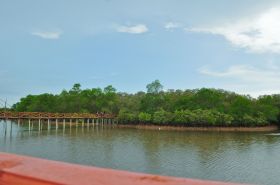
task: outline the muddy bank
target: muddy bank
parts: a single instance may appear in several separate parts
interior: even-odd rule
[[[166,126],[148,125],[127,125],[119,124],[114,126],[121,128],[130,128],[141,129],[160,130],[167,130],[186,131],[229,131],[248,132],[264,132],[275,131],[279,130],[278,126],[273,125],[269,126],[257,127],[184,127],[170,126]]]

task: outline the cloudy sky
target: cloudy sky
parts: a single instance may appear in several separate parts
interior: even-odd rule
[[[135,92],[145,89],[146,84],[156,79],[160,80],[166,89],[188,89],[206,87],[220,88],[256,97],[261,94],[280,93],[280,2],[269,0],[218,0],[212,1],[196,0],[62,0],[0,0],[0,99],[7,98],[11,105],[27,94],[37,94],[45,92],[58,93],[63,89],[70,89],[74,83],[81,83],[83,88],[102,87],[111,84],[120,91]]]

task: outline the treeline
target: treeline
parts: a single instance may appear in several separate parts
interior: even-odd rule
[[[157,111],[152,114],[141,112],[139,114],[135,113],[121,112],[119,113],[118,117],[121,122],[125,124],[138,123],[144,123],[148,124],[150,123],[162,125],[186,126],[250,126],[265,126],[270,124],[262,114],[256,116],[258,117],[254,117],[247,114],[241,117],[236,119],[231,115],[223,113],[213,110],[207,110],[197,109],[192,111],[190,110],[182,110],[173,112],[169,112],[162,109],[162,110]]]
[[[269,95],[261,96],[256,99],[249,96],[240,95],[232,92],[218,89],[210,89],[206,88],[190,90],[171,90],[163,91],[163,87],[158,80],[147,85],[147,92],[140,92],[133,94],[118,92],[113,86],[108,86],[103,89],[99,88],[95,88],[82,90],[80,84],[75,84],[71,90],[64,90],[59,94],[55,95],[51,94],[29,95],[23,98],[13,106],[13,110],[17,111],[60,112],[88,112],[90,113],[103,112],[116,114],[120,123],[127,124],[154,124],[184,126],[263,126],[273,124],[278,124],[280,119],[280,95]]]

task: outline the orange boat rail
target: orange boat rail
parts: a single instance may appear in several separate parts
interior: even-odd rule
[[[86,119],[105,118],[114,118],[115,116],[111,114],[99,113],[94,114],[88,113],[57,113],[39,112],[0,112],[0,119]]]
[[[0,153],[0,185],[56,185],[60,184],[73,185],[235,185],[232,183],[228,183],[209,181],[170,177],[146,174],[136,173],[117,170],[92,167],[47,160],[24,156],[6,153]]]

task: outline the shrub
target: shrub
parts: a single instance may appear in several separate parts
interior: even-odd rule
[[[145,123],[149,123],[152,119],[152,115],[148,113],[142,112],[138,114],[138,118],[140,122]]]
[[[173,117],[172,113],[166,111],[162,109],[160,111],[156,111],[153,115],[153,123],[158,124],[166,124],[170,123],[173,119]]]

